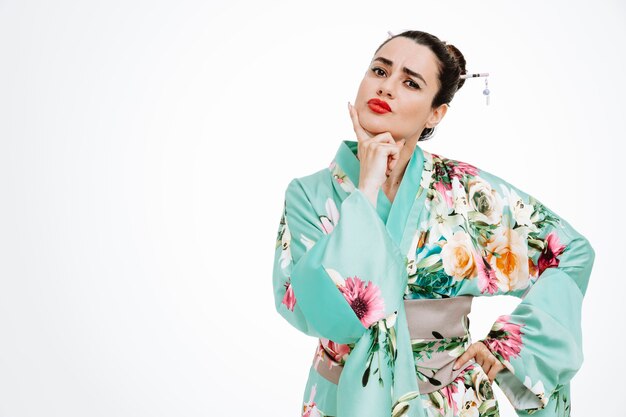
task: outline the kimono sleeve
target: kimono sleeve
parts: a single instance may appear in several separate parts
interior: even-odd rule
[[[500,195],[502,214],[500,225],[485,236],[486,265],[493,284],[501,293],[518,297],[522,300],[510,314],[499,316],[486,337],[481,340],[505,367],[494,379],[520,416],[543,410],[540,415],[569,415],[570,400],[569,395],[570,381],[583,363],[583,348],[581,328],[581,315],[583,299],[586,292],[596,253],[587,239],[578,232],[566,221],[536,199],[497,177],[483,174],[495,192],[493,196]]]
[[[307,191],[298,178],[288,184],[285,194],[284,207],[277,238],[273,274],[274,293],[276,309],[292,325],[308,335],[324,338],[340,343],[355,343],[372,324],[386,316],[386,311],[385,297],[395,297],[401,300],[401,285],[396,285],[406,273],[404,259],[394,245],[374,206],[359,189],[355,189],[337,206],[331,196],[316,197]],[[317,203],[317,212],[312,200]]]

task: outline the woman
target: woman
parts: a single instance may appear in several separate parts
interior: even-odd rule
[[[426,32],[408,31],[387,39],[377,50],[359,88],[354,107],[347,103],[357,140],[343,141],[329,166],[313,174],[293,180],[288,184],[276,242],[273,281],[277,311],[300,331],[319,338],[303,399],[302,416],[496,416],[500,413],[490,384],[495,380],[520,415],[565,416],[570,412],[569,382],[583,363],[580,313],[595,255],[590,243],[567,222],[536,199],[498,177],[472,165],[423,151],[416,143],[429,138],[446,113],[453,95],[464,84],[465,61],[460,51]],[[468,329],[473,296],[514,295],[522,300],[512,313],[498,317],[487,336],[472,344]]]

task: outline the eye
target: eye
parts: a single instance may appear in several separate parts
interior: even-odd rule
[[[410,80],[407,80],[408,82],[413,84],[415,86],[411,88],[420,89],[419,85],[412,80],[408,79]]]
[[[373,67],[371,70],[377,75],[381,75],[376,71],[381,71],[384,75],[384,70],[380,69],[382,68],[377,67]]]

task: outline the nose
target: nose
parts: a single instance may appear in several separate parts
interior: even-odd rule
[[[393,92],[391,86],[391,82],[392,82],[390,78],[385,78],[381,83],[377,92],[378,95],[383,95],[383,94],[391,98],[393,97]]]

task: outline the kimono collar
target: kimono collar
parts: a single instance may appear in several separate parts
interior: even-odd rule
[[[424,169],[425,159],[429,157],[428,152],[422,150],[420,146],[416,145],[407,166],[393,203],[389,202],[384,193],[380,192],[381,198],[385,199],[390,207],[387,217],[384,221],[393,241],[404,251],[409,248],[413,235],[414,230],[407,230],[406,225],[411,221],[416,221],[420,211],[414,208],[416,201],[421,195],[422,188],[428,181],[428,174],[430,170]],[[346,193],[350,193],[354,188],[358,188],[358,183],[360,171],[360,162],[356,157],[358,145],[358,141],[344,140],[340,145],[330,167],[337,181],[341,181],[341,187]]]

